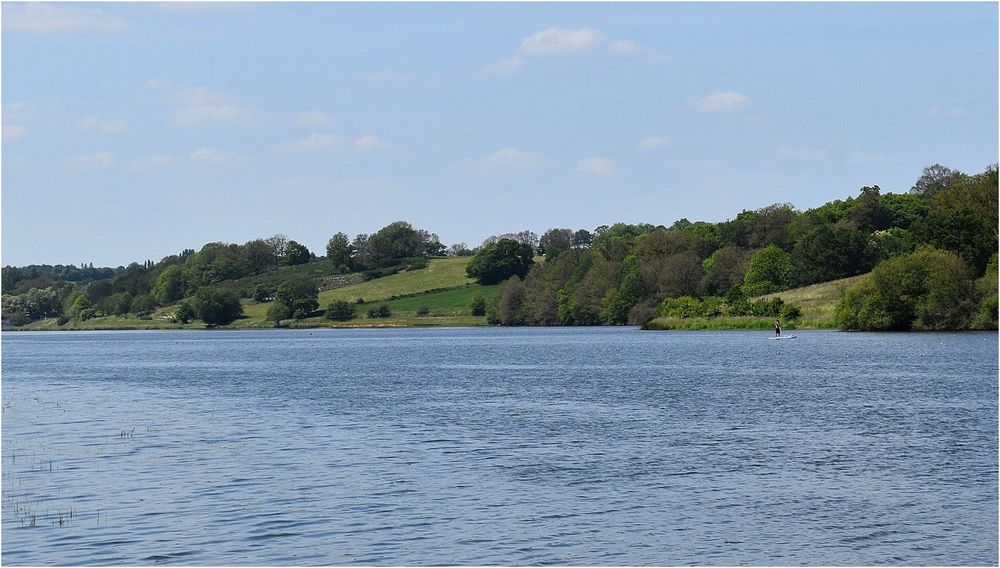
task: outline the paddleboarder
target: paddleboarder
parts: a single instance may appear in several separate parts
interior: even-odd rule
[[[775,338],[780,337],[781,331],[780,321],[777,318],[775,321]]]

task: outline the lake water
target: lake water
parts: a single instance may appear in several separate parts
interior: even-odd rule
[[[2,338],[2,564],[10,565],[79,564],[317,565],[562,565],[813,564],[997,565],[998,559],[998,334],[898,334],[800,332],[794,341],[771,341],[767,332],[643,332],[632,328],[478,329],[166,332],[3,333]]]

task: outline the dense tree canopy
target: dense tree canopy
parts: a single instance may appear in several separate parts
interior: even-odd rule
[[[468,276],[476,279],[481,284],[496,284],[514,276],[522,278],[526,275],[533,262],[533,251],[530,245],[518,242],[511,239],[501,239],[496,242],[485,245],[472,259],[468,265],[466,271]]]

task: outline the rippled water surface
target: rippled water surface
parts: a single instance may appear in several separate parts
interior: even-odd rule
[[[995,565],[998,560],[997,334],[857,334],[801,331],[793,341],[770,341],[766,332],[646,332],[623,328],[163,332],[4,333],[2,337],[2,563],[7,564],[210,564],[523,565],[842,564]]]

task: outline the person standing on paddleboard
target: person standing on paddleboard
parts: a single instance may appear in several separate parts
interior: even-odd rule
[[[780,337],[781,331],[780,321],[776,319],[775,322],[775,337]]]

